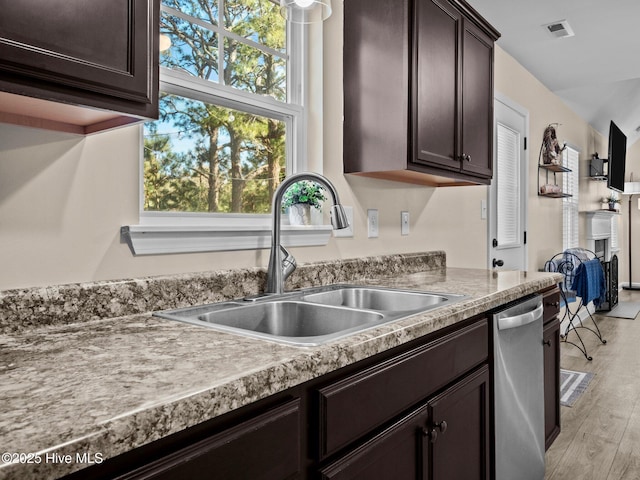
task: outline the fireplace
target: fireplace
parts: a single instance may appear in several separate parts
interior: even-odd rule
[[[598,311],[610,311],[618,302],[618,261],[617,252],[619,251],[617,229],[619,213],[601,210],[594,212],[587,212],[587,231],[586,238],[587,242],[586,247],[590,250],[595,253],[596,257],[601,261],[605,275],[605,279],[607,287],[607,297],[605,302],[599,306]]]

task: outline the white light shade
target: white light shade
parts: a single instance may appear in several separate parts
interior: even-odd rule
[[[171,46],[172,44],[171,39],[168,35],[164,34],[160,34],[159,39],[159,50],[162,52],[168,50]]]
[[[624,189],[623,194],[628,195],[639,194],[640,192],[640,182],[624,182]]]
[[[280,0],[280,12],[282,16],[290,22],[300,24],[319,23],[327,19],[332,14],[331,0]]]

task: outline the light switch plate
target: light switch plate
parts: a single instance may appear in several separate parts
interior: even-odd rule
[[[376,209],[368,209],[367,212],[368,238],[377,238],[379,233],[378,210]]]
[[[401,214],[401,235],[405,236],[409,235],[410,229],[410,216],[408,211],[402,211]]]

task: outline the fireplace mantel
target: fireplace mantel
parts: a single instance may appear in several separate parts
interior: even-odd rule
[[[607,240],[605,250],[604,260],[609,260],[611,256],[619,251],[618,240],[618,223],[617,218],[620,214],[618,211],[604,210],[582,212],[586,214],[586,232],[587,248],[595,252],[595,240]]]

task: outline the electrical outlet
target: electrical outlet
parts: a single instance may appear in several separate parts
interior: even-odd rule
[[[347,206],[343,206],[349,225],[348,227],[343,229],[337,230],[333,230],[334,237],[353,237],[354,235],[353,211],[353,207]]]
[[[377,238],[379,230],[378,215],[378,209],[367,209],[368,238]]]
[[[401,214],[401,235],[405,236],[409,235],[410,227],[410,219],[409,212],[407,211],[402,211]]]

